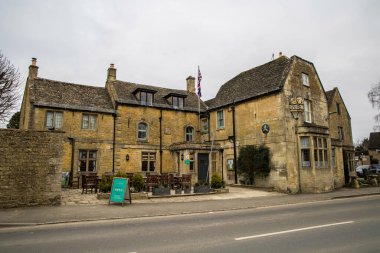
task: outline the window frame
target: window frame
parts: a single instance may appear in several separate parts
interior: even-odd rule
[[[154,93],[146,91],[140,91],[140,104],[142,105],[149,106],[153,106],[154,100]]]
[[[78,156],[78,172],[81,173],[96,173],[97,171],[98,150],[94,149],[79,149]],[[89,170],[91,161],[95,161],[94,166],[94,170],[91,171]],[[81,162],[84,161],[85,163],[85,171],[81,170]],[[81,153],[82,153],[84,152],[86,153],[86,157],[84,158],[81,157]],[[93,152],[95,155],[95,159],[94,157],[90,157],[90,153]]]
[[[208,133],[209,127],[209,122],[208,118],[203,118],[201,119],[202,133]]]
[[[304,73],[302,73],[301,76],[302,84],[305,86],[310,87],[309,76],[308,74]]]
[[[47,110],[45,114],[45,128],[50,129],[62,129],[63,123],[63,113],[64,112],[60,111]],[[52,117],[51,121],[52,125],[51,126],[49,125],[48,127],[48,115],[51,114],[52,114]],[[60,115],[60,117],[59,121],[56,119],[58,119],[57,116]],[[57,125],[57,122],[59,122],[60,123],[58,127]]]
[[[90,130],[96,130],[97,126],[97,114],[83,113],[82,114],[82,124],[81,129]],[[84,126],[85,119],[87,116],[87,127]],[[92,128],[91,126],[91,121],[92,123],[91,119],[95,120],[94,121]]]
[[[311,168],[312,161],[311,160],[311,144],[310,137],[308,136],[301,136],[300,139],[300,147],[301,157],[300,155],[301,161],[301,166],[304,168]],[[307,145],[304,145],[303,139],[306,140],[307,140]],[[308,160],[307,160],[303,158],[308,157]]]
[[[314,136],[313,138],[314,148],[314,164],[315,168],[328,168],[329,166],[328,147],[327,142],[327,138],[318,136]]]
[[[137,127],[136,136],[138,141],[148,141],[148,131],[149,127],[147,123],[142,121],[140,122],[138,122]],[[139,135],[141,133],[145,133],[145,138],[140,138]],[[145,125],[145,131],[142,131],[144,130],[139,128],[140,125]]]
[[[185,141],[188,142],[193,142],[194,140],[194,127],[193,127],[189,125],[190,126],[186,126],[185,129]],[[188,129],[191,129],[191,132],[188,132]]]
[[[156,152],[142,151],[141,154],[141,171],[144,172],[155,172],[156,168]],[[144,164],[146,161],[146,170],[143,169],[145,168]],[[153,171],[151,168],[152,164],[153,166]],[[144,160],[144,155],[147,158],[145,159]]]
[[[217,129],[224,129],[225,127],[225,123],[224,118],[225,120],[224,114],[224,110],[218,110],[217,113],[217,118],[216,116],[217,122]],[[222,116],[220,119],[220,115]],[[223,124],[220,124],[221,123]]]
[[[172,102],[173,108],[178,109],[183,109],[184,107],[184,98],[182,97],[177,96],[173,96],[172,98]]]
[[[312,123],[312,105],[311,100],[305,99],[304,100],[304,121],[308,123]]]

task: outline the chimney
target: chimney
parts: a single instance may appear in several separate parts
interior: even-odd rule
[[[191,76],[190,76],[186,79],[187,87],[187,91],[191,93],[195,93],[195,78]]]
[[[115,64],[111,63],[109,68],[108,69],[107,81],[115,81],[116,79],[116,68],[115,70],[114,65]]]
[[[36,64],[37,60],[36,58],[32,58],[32,62],[30,66],[29,67],[29,73],[28,77],[31,78],[36,78],[38,74],[38,66]]]

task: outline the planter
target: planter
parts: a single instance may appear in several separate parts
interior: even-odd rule
[[[190,194],[191,192],[191,188],[185,188],[184,190],[184,194]]]
[[[199,186],[194,186],[194,193],[209,193],[210,189],[210,186],[206,185],[201,185]]]
[[[170,195],[170,188],[168,187],[161,187],[159,188],[153,188],[152,191],[152,195],[155,196],[161,196]]]
[[[177,195],[181,195],[182,194],[182,190],[180,187],[179,189],[175,189],[175,194]]]

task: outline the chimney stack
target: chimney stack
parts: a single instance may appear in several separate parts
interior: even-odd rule
[[[115,81],[116,79],[116,68],[115,70],[114,65],[115,64],[111,63],[109,68],[108,69],[107,81]]]
[[[36,58],[32,58],[32,62],[30,66],[29,67],[29,73],[28,77],[31,78],[36,78],[38,74],[38,67],[36,63],[37,63],[37,59]]]
[[[195,93],[195,78],[191,76],[190,76],[186,79],[187,87],[187,91],[191,93]]]

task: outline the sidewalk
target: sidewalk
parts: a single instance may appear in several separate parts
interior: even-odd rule
[[[305,194],[289,195],[255,189],[235,187],[230,187],[230,193],[195,196],[167,198],[140,200],[133,201],[131,206],[128,204],[123,206],[116,204],[109,205],[107,200],[92,201],[88,200],[78,204],[69,203],[59,206],[21,208],[7,209],[0,209],[0,227],[48,224],[83,221],[87,221],[128,218],[147,217],[207,212],[215,211],[243,209],[299,203],[328,200],[338,198],[342,198],[369,195],[380,194],[380,187],[374,187],[355,189],[342,188],[333,192],[317,194]],[[95,194],[83,195],[83,197],[91,199]]]

